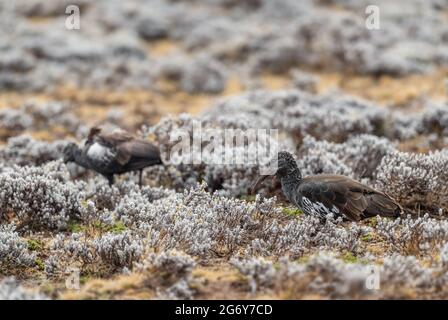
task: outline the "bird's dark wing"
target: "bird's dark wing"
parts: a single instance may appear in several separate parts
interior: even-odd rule
[[[117,150],[117,161],[123,165],[127,163],[132,159],[132,162],[134,162],[136,167],[147,166],[149,165],[161,163],[160,153],[158,148],[154,145],[149,142],[143,140],[137,139],[124,142],[118,145]]]
[[[347,181],[348,189],[349,187],[350,192],[355,193],[362,194],[367,202],[367,206],[363,213],[362,218],[372,217],[377,215],[389,217],[398,217],[403,213],[403,209],[400,204],[387,194],[362,184],[359,182],[346,177],[344,177]]]
[[[321,203],[326,207],[330,209],[333,205],[337,207],[342,216],[352,221],[358,221],[363,218],[377,215],[390,216],[395,216],[401,212],[401,207],[389,196],[370,187],[364,185],[354,180],[344,176],[334,175],[317,175],[304,178],[301,185],[303,195],[310,198],[310,200]]]
[[[93,136],[93,141],[97,142],[105,146],[110,147],[118,147],[120,144],[131,141],[135,138],[132,135],[125,131],[121,129],[116,129],[109,133],[105,132],[100,132]]]
[[[313,177],[304,178],[299,188],[301,195],[311,202],[325,207],[330,212],[335,212],[347,219],[354,221],[357,221],[361,219],[362,213],[367,207],[367,202],[362,193],[355,192],[351,191],[347,182],[343,179],[336,180],[331,177],[311,176]]]
[[[368,206],[364,212],[363,218],[364,217],[366,218],[371,217],[378,215],[389,217],[398,217],[403,214],[403,208],[393,199],[388,195],[384,193],[378,192],[376,193],[367,194],[366,197],[368,200]]]

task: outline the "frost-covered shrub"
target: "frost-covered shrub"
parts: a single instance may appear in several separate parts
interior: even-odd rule
[[[23,166],[24,165],[40,165],[49,161],[60,159],[62,156],[62,152],[63,148],[67,142],[62,140],[52,142],[48,142],[36,140],[26,134],[22,136],[12,137],[8,139],[7,145],[0,150],[0,157],[4,164],[8,164],[10,165],[14,164]]]
[[[64,266],[60,262],[69,263],[69,258],[74,261],[79,261],[84,264],[88,264],[94,262],[96,258],[96,253],[91,239],[89,239],[85,233],[79,233],[73,233],[69,235],[58,234],[55,238],[51,246],[51,250],[54,254],[46,261],[48,265],[49,270],[57,271]]]
[[[137,22],[136,29],[138,34],[142,39],[150,41],[155,40],[166,38],[168,34],[168,28],[169,26],[166,20],[155,14],[150,15],[146,15]]]
[[[355,136],[368,134],[387,138],[393,141],[411,139],[423,134],[427,135],[434,134],[438,137],[444,137],[447,125],[445,119],[448,113],[446,106],[425,102],[421,110],[410,112],[399,110],[390,110],[369,102],[332,92],[324,95],[315,95],[301,91],[293,90],[275,92],[263,91],[254,91],[219,101],[207,113],[202,116],[203,120],[226,127],[230,126],[244,129],[249,128],[274,128],[301,143],[304,136],[309,135],[318,140],[326,140],[332,142],[343,142]],[[381,141],[376,142],[370,141],[380,147]]]
[[[318,77],[313,75],[314,74],[307,73],[300,70],[294,69],[296,70],[292,70],[291,74],[292,78],[292,83],[294,87],[295,88],[302,91],[308,91],[306,92],[316,93],[317,91],[318,81],[319,83]]]
[[[414,114],[397,112],[394,118],[393,127],[389,129],[389,136],[399,140],[403,140],[415,138],[418,134],[418,126],[416,122],[416,117]]]
[[[321,252],[310,257],[302,263],[292,261],[282,257],[275,268],[271,261],[262,261],[258,258],[252,258],[236,262],[236,267],[245,277],[249,284],[253,283],[255,279],[263,279],[263,281],[258,280],[258,290],[272,290],[284,299],[294,299],[312,297],[316,294],[323,298],[338,299],[348,299],[385,298],[396,297],[411,298],[435,287],[443,288],[448,282],[443,265],[439,264],[429,267],[422,266],[415,257],[411,256],[406,257],[397,255],[387,257],[382,265],[354,263],[345,263],[329,252]]]
[[[191,51],[196,50],[200,52],[206,52],[210,53],[215,57],[222,59],[222,60],[243,58],[242,54],[247,44],[245,42],[245,38],[250,29],[250,23],[246,23],[246,21],[240,21],[238,31],[234,28],[234,23],[226,17],[221,17],[214,19],[205,19],[202,24],[194,26],[190,32],[186,34],[183,42],[186,48]],[[221,38],[223,42],[219,43],[215,41],[217,37]]]
[[[251,285],[251,291],[254,287],[253,282],[257,279],[258,283],[263,287],[274,290],[282,294],[287,294],[282,298],[298,298],[306,294],[318,294],[323,297],[332,298],[352,298],[365,295],[367,296],[373,292],[367,289],[365,284],[369,271],[367,266],[354,264],[346,264],[332,255],[324,252],[312,256],[303,264],[293,262],[283,257],[276,268],[268,261],[261,261],[256,258],[238,262],[236,265],[237,269],[244,275]]]
[[[66,271],[70,266],[75,265],[87,270],[95,266],[101,265],[107,267],[112,271],[128,269],[131,269],[134,263],[140,261],[145,250],[145,245],[143,239],[131,231],[126,230],[122,232],[108,232],[101,235],[91,235],[87,232],[80,232],[67,235],[58,234],[53,242],[51,246],[52,255],[45,261],[45,271],[48,276],[56,276]]]
[[[93,243],[94,239],[85,232],[76,232],[67,235],[60,233],[56,235],[50,246],[51,254],[45,261],[44,270],[47,277],[52,278],[59,278],[65,276],[70,269],[80,267],[82,272],[87,268],[99,263],[98,254]]]
[[[131,268],[136,261],[139,261],[144,251],[144,244],[142,240],[129,231],[126,231],[122,233],[107,233],[94,240],[93,244],[98,255],[103,262],[116,268],[125,268],[123,267]]]
[[[192,272],[196,264],[194,260],[189,256],[181,252],[175,250],[171,250],[156,254],[152,253],[147,256],[143,261],[143,262],[137,265],[136,269],[141,272],[149,273],[148,282],[153,282],[159,292],[158,293],[158,298],[169,299],[192,299],[194,291],[191,286],[192,279]],[[154,274],[158,278],[154,279]]]
[[[397,285],[412,287],[417,286],[424,286],[430,284],[431,274],[430,270],[420,265],[416,257],[412,256],[392,256],[386,258],[382,267],[381,277],[382,277],[381,281],[384,283],[393,283]]]
[[[0,216],[5,217],[11,213],[17,218],[20,225],[30,228],[38,228],[61,229],[65,228],[69,219],[78,217],[82,209],[81,200],[83,197],[83,184],[78,182],[74,183],[69,181],[68,173],[63,165],[60,161],[55,161],[40,167],[10,167],[4,168],[0,174]]]
[[[431,218],[427,214],[422,217],[413,219],[409,216],[405,218],[399,218],[395,220],[389,220],[385,218],[381,218],[377,219],[377,223],[376,230],[380,236],[382,236],[393,249],[404,254],[409,254],[420,255],[431,251],[432,249],[441,247],[448,239],[448,222],[444,220],[442,221]]]
[[[379,187],[405,205],[418,211],[421,206],[423,210],[431,210],[436,212],[441,208],[445,208],[448,201],[448,154],[447,150],[443,150],[428,153],[430,154],[417,154],[398,152],[391,153],[385,156],[378,167],[376,173],[376,179]]]
[[[246,249],[247,254],[269,256],[275,251],[276,256],[288,255],[292,257],[300,257],[317,249],[336,249],[344,251],[356,252],[358,248],[359,240],[362,235],[368,231],[365,228],[352,223],[347,229],[340,225],[340,221],[330,217],[323,223],[318,218],[311,216],[306,216],[298,220],[293,219],[280,224],[277,220],[271,220],[264,226],[258,237],[252,240],[251,245]]]
[[[301,166],[306,174],[318,174],[322,173],[341,174],[358,178],[371,178],[384,156],[395,151],[393,144],[389,140],[371,135],[362,135],[349,138],[346,142],[340,144],[323,141],[318,141],[314,138],[309,136],[305,137],[299,151],[299,162]]]
[[[32,69],[35,62],[33,58],[30,54],[18,49],[13,49],[9,50],[2,50],[2,54],[0,57],[0,69],[4,72],[12,72],[21,73],[26,72]]]
[[[103,209],[114,209],[119,202],[121,197],[127,193],[121,193],[117,186],[118,185],[114,185],[110,186],[107,181],[101,177],[96,176],[89,180],[88,188],[86,191],[86,199],[92,202],[95,207],[95,211]]]
[[[445,244],[442,248],[440,252],[440,258],[441,262],[444,267],[448,267],[448,243],[445,243]]]
[[[32,116],[28,115],[22,113],[21,110],[11,109],[2,109],[0,112],[0,121],[1,127],[5,129],[14,133],[23,131],[24,130],[32,125],[33,121]]]
[[[161,184],[180,190],[189,188],[205,180],[210,191],[218,190],[222,195],[237,196],[247,194],[253,181],[259,176],[259,162],[257,158],[257,141],[251,141],[242,146],[228,144],[219,151],[211,151],[207,146],[210,137],[205,136],[207,129],[217,129],[224,142],[224,128],[235,127],[239,130],[238,126],[221,123],[193,117],[183,114],[176,118],[166,118],[153,128],[146,129],[147,133],[153,133],[161,150],[161,154],[167,165],[174,164],[167,168],[159,169],[155,168],[148,171],[154,174],[148,178]],[[174,148],[178,143],[177,136],[193,138],[194,128],[201,125],[203,129],[204,144],[200,154],[192,148],[178,155]],[[275,146],[279,142],[269,136],[269,146]],[[232,162],[227,164],[224,160],[229,158],[229,153],[232,157]],[[284,145],[289,145],[289,141],[281,144],[280,149]],[[246,131],[240,130],[241,135],[246,135]]]
[[[255,206],[251,205],[247,206],[244,202],[211,195],[204,191],[204,187],[193,189],[183,194],[173,194],[167,197],[151,202],[141,200],[129,205],[123,204],[131,200],[125,198],[122,205],[118,205],[117,212],[120,218],[131,223],[140,230],[148,230],[156,245],[168,249],[175,248],[183,250],[190,254],[205,256],[217,254],[231,254],[243,240],[246,230],[252,222],[250,212],[255,211]],[[136,209],[130,211],[121,209],[129,207]]]
[[[55,102],[43,103],[33,102],[29,102],[21,106],[21,110],[26,114],[32,115],[35,128],[44,128],[50,125],[58,125],[63,126],[67,129],[71,129],[74,131],[76,127],[81,125],[81,120],[74,116],[71,109],[74,107],[68,103]]]
[[[28,17],[52,17],[67,5],[62,0],[44,4],[34,0],[30,2],[18,1],[2,7],[3,17],[1,25],[3,43],[0,64],[4,69],[0,75],[0,87],[8,89],[34,90],[55,87],[61,84],[73,84],[79,87],[119,88],[153,88],[154,82],[159,75],[153,73],[165,60],[157,55],[148,60],[145,48],[138,39],[149,40],[149,53],[154,40],[165,39],[174,43],[178,50],[187,52],[189,60],[193,61],[205,54],[214,60],[226,74],[240,74],[249,67],[251,73],[284,72],[298,65],[334,70],[344,70],[356,73],[375,75],[387,74],[400,75],[424,71],[447,64],[448,58],[446,41],[445,18],[439,4],[417,0],[407,2],[405,13],[399,4],[381,2],[381,6],[387,6],[381,20],[388,32],[384,34],[370,32],[364,27],[365,21],[359,14],[369,3],[359,1],[363,5],[344,2],[329,2],[346,9],[335,13],[334,8],[323,7],[322,1],[263,0],[239,1],[232,0],[216,1],[152,1],[150,10],[139,1],[134,1],[129,4],[117,1],[111,4],[106,0],[90,1],[76,1],[84,15],[84,21],[90,28],[79,33],[69,33],[58,27],[60,20],[50,19],[36,28]],[[186,85],[187,89],[196,92],[218,92],[223,79],[215,74],[216,68],[205,67],[214,74],[209,77],[201,71],[199,78],[194,71],[192,79],[207,79],[203,84]]]
[[[27,242],[19,237],[18,233],[15,230],[15,226],[11,225],[0,225],[0,264],[3,270],[2,273],[10,271],[6,268],[17,268],[30,266],[34,265],[35,260],[35,256],[33,253],[29,252]]]
[[[42,2],[34,0],[27,1],[21,0],[17,0],[15,4],[14,8],[16,12],[22,15],[29,17],[56,17],[60,15],[60,13],[65,11],[67,4],[65,0],[57,0],[49,2]],[[88,1],[84,0],[76,0],[70,3],[76,5],[81,8],[86,9]]]
[[[236,267],[240,273],[246,277],[249,283],[250,288],[252,293],[255,293],[259,287],[264,286],[269,286],[273,284],[275,273],[275,269],[273,263],[262,258],[252,258],[254,259],[244,261],[235,259],[231,261],[232,265]]]
[[[353,297],[372,294],[366,285],[367,278],[370,273],[369,266],[354,264],[347,264],[336,258],[332,255],[327,253],[321,253],[311,257],[305,264],[303,275],[299,275],[300,267],[289,266],[284,273],[287,277],[288,273],[300,279],[302,277],[309,281],[308,285],[311,290],[316,293],[333,298]]]
[[[413,138],[423,135],[427,136],[434,135],[438,138],[442,138],[448,136],[448,109],[446,104],[439,104],[426,99],[420,102],[421,107],[419,108],[417,112],[407,112],[397,111],[393,113],[392,126],[388,131],[388,135],[392,138],[402,140]]]
[[[179,81],[179,88],[190,93],[219,93],[225,88],[227,80],[227,75],[226,68],[218,61],[207,55],[201,55],[194,59],[178,56],[172,57],[162,62],[160,69],[160,75],[168,79]]]
[[[260,91],[252,92],[218,102],[204,118],[216,121],[234,119],[245,117],[249,120],[250,127],[263,128],[275,128],[290,134],[300,142],[302,137],[309,135],[321,139],[332,141],[341,142],[353,135],[368,133],[379,135],[383,133],[387,116],[383,109],[368,102],[350,97],[342,97],[334,95],[320,96],[294,90],[276,92]]]
[[[267,39],[266,43],[259,48],[249,60],[252,72],[259,73],[263,71],[267,71],[281,74],[296,66],[301,61],[301,57],[303,57],[301,44],[293,37],[288,36],[275,39]]]
[[[315,217],[304,217],[300,219],[286,216],[276,205],[274,198],[265,200],[258,196],[253,204],[240,200],[225,198],[217,194],[211,194],[205,191],[205,185],[190,190],[183,193],[173,193],[163,198],[150,202],[142,196],[136,193],[131,196],[125,196],[117,207],[116,212],[119,218],[131,228],[143,231],[148,235],[150,246],[171,249],[175,248],[203,258],[232,256],[242,251],[265,256],[272,255],[278,256],[286,254],[297,257],[308,251],[321,247],[334,248],[350,251],[356,251],[359,239],[365,232],[364,228],[355,224],[345,228],[336,221],[329,219],[323,224]]]
[[[151,200],[145,197],[142,193],[138,192],[131,192],[123,197],[116,207],[116,211],[121,220],[130,225],[138,224],[142,223],[142,220],[146,220],[146,215],[148,220],[150,220],[151,211],[154,205],[152,199]],[[158,201],[164,201],[165,197],[161,197]]]
[[[179,278],[183,278],[191,274],[192,271],[195,266],[195,261],[189,256],[179,251],[171,250],[172,251],[162,252],[158,254],[151,253],[148,256],[138,268],[139,270],[143,270],[149,267],[153,267],[164,273],[168,275],[175,275]]]
[[[420,117],[421,120],[419,124],[419,132],[425,134],[431,133],[435,133],[442,136],[448,136],[448,104],[439,105],[435,104],[430,104],[425,107],[425,109]]]
[[[18,109],[11,109],[7,108],[0,111],[0,123],[2,128],[6,129],[12,133],[17,134],[26,130],[40,130],[44,129],[46,130],[50,127],[61,127],[68,132],[80,136],[87,132],[87,127],[83,124],[79,118],[75,116],[71,109],[71,105],[67,103],[51,102],[46,103],[28,102],[19,107]]]
[[[324,141],[317,141],[308,135],[304,140],[299,152],[301,155],[299,158],[298,163],[304,175],[323,174],[339,174],[353,177],[354,175],[352,168],[345,163],[341,158],[341,156],[331,151],[328,147],[331,143]]]
[[[20,285],[16,279],[12,278],[5,278],[0,281],[0,300],[47,300],[48,298],[47,296],[34,290],[32,291],[24,288]]]
[[[183,279],[173,284],[171,287],[167,288],[165,292],[159,292],[158,296],[156,297],[159,299],[166,299],[171,300],[178,299],[185,300],[189,299],[193,299],[194,290],[192,289],[190,285],[186,280]]]

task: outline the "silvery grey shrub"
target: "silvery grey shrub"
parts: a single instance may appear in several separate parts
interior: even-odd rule
[[[48,300],[49,298],[45,295],[39,292],[28,290],[21,286],[17,280],[14,277],[4,278],[4,279],[0,280],[0,300]]]
[[[148,277],[157,277],[157,281],[153,281],[157,287],[157,298],[162,299],[192,299],[195,291],[192,286],[193,280],[192,272],[196,264],[193,258],[180,251],[174,250],[171,250],[158,253],[151,253],[146,256],[142,262],[137,264],[134,270],[148,274]]]
[[[305,252],[314,248],[327,247],[356,251],[359,239],[366,231],[364,227],[353,224],[346,228],[330,218],[323,225],[317,218],[311,217],[287,217],[276,205],[275,198],[263,199],[257,195],[255,203],[249,203],[242,200],[225,198],[216,194],[211,194],[205,191],[205,184],[184,192],[183,194],[174,192],[167,196],[150,202],[139,194],[135,193],[125,196],[115,210],[119,219],[123,221],[131,228],[143,231],[148,235],[151,246],[161,247],[165,249],[177,249],[182,250],[189,254],[205,258],[209,258],[217,256],[231,256],[242,250],[263,255],[280,255],[288,253],[293,256],[300,256]]]
[[[18,135],[26,130],[40,130],[47,129],[54,126],[62,126],[67,132],[72,134],[79,138],[83,137],[88,131],[88,127],[74,114],[72,105],[62,102],[27,102],[16,108],[5,108],[0,111],[0,123],[2,127],[8,130],[9,137],[10,136]]]
[[[380,236],[381,236],[391,245],[392,249],[398,253],[420,255],[427,253],[434,249],[440,249],[445,244],[448,239],[448,224],[446,220],[442,220],[431,218],[426,213],[423,217],[413,218],[409,215],[405,217],[394,220],[390,220],[378,217],[377,221],[376,230]]]
[[[78,217],[82,209],[82,204],[84,183],[70,181],[68,173],[65,169],[65,166],[59,160],[48,163],[43,166],[6,167],[0,174],[0,182],[1,188],[0,197],[1,215],[3,219],[11,212],[17,217],[22,225],[32,229],[37,228],[62,229],[67,227],[68,219]]]
[[[446,277],[446,267],[440,263],[430,267],[425,267],[413,256],[392,255],[385,258],[383,265],[367,264],[358,262],[352,263],[346,263],[336,257],[335,254],[324,251],[311,256],[304,262],[293,261],[286,258],[281,258],[275,268],[272,261],[254,257],[231,262],[245,278],[249,285],[251,291],[258,290],[276,290],[291,295],[290,298],[297,298],[306,294],[318,294],[322,297],[334,299],[359,298],[386,298],[395,295],[406,296],[406,290],[413,289],[417,293],[424,293],[426,289],[436,287],[441,288],[448,283],[448,277]],[[375,268],[379,283],[379,290],[369,288],[366,284]]]
[[[58,276],[66,269],[72,265],[81,267],[92,266],[96,264],[101,264],[109,268],[113,271],[120,270],[132,269],[133,264],[141,260],[145,251],[145,240],[138,236],[134,236],[133,232],[127,230],[118,233],[112,232],[107,232],[101,235],[93,237],[84,232],[73,233],[69,235],[58,234],[51,245],[51,249],[53,253],[46,262],[45,267],[45,272],[50,276]]]
[[[250,287],[251,292],[255,294],[258,288],[262,286],[272,286],[276,272],[275,268],[272,262],[267,260],[263,258],[254,258],[246,260],[241,260],[235,259],[231,260],[231,264],[237,268],[240,273],[246,277]]]
[[[93,241],[94,250],[103,263],[116,268],[132,268],[132,266],[135,262],[140,260],[142,255],[144,252],[144,243],[142,239],[133,236],[133,235],[129,230],[122,233],[114,233],[110,232],[103,235]]]
[[[9,270],[9,268],[16,269],[16,268],[29,267],[34,265],[36,256],[35,254],[29,251],[27,242],[20,237],[16,230],[15,226],[6,224],[4,225],[0,225],[0,264],[2,268],[3,272],[7,273],[13,270]]]
[[[38,166],[47,162],[60,159],[62,156],[62,150],[67,142],[62,140],[58,140],[53,142],[46,142],[33,139],[31,136],[25,135],[13,137],[8,139],[7,145],[0,149],[0,158],[4,164],[12,165],[16,164],[21,166],[26,165],[31,165]]]
[[[431,152],[428,154],[419,154],[400,152],[396,151],[385,156],[382,160],[375,174],[376,178],[377,184],[381,189],[389,193],[405,205],[418,209],[422,206],[422,211],[428,210],[437,212],[440,209],[445,209],[448,202],[448,170],[448,154],[447,149],[439,151]]]
[[[82,19],[89,27],[89,32],[69,33],[56,26],[59,22],[51,20],[36,29],[28,18],[54,16],[63,12],[66,4],[60,0],[50,4],[36,5],[36,1],[15,1],[13,6],[3,7],[2,37],[7,45],[0,47],[0,88],[26,90],[51,90],[63,81],[79,87],[151,89],[157,88],[157,81],[164,74],[159,72],[166,64],[166,55],[153,54],[140,40],[150,42],[163,39],[175,42],[180,48],[170,53],[169,63],[176,69],[177,61],[188,54],[185,70],[189,75],[184,79],[192,79],[193,87],[183,80],[184,89],[196,92],[219,92],[223,84],[222,74],[241,74],[247,70],[252,74],[271,72],[285,72],[298,66],[327,68],[331,70],[346,70],[358,74],[376,75],[381,74],[404,75],[446,66],[448,59],[448,49],[444,41],[446,34],[444,17],[437,0],[425,2],[423,11],[419,0],[408,1],[406,13],[398,4],[391,4],[381,16],[381,25],[389,31],[385,34],[371,32],[365,28],[365,17],[359,15],[370,3],[363,1],[327,1],[328,5],[341,6],[345,11],[335,16],[331,10],[322,10],[322,4],[313,1],[267,0],[238,2],[233,0],[195,2],[193,7],[190,2],[153,1],[151,9],[136,9],[142,1],[132,1],[130,5],[102,0],[93,2],[75,1],[83,13]],[[206,66],[195,63],[204,52],[208,56]],[[229,14],[221,15],[222,9]]]
[[[333,143],[323,140],[317,140],[310,136],[305,136],[298,152],[299,156],[299,163],[305,174],[315,174],[326,173],[347,175],[357,179],[367,178],[372,179],[375,171],[385,155],[395,151],[393,144],[387,139],[365,134],[366,135],[354,136],[343,143]]]

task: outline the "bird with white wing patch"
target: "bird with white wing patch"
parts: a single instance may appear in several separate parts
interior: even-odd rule
[[[384,192],[374,189],[348,177],[340,175],[322,174],[303,177],[292,154],[288,152],[283,151],[278,153],[277,162],[277,170],[274,176],[280,179],[284,195],[290,202],[300,208],[305,214],[314,215],[324,218],[331,214],[335,217],[341,217],[346,220],[357,221],[378,215],[388,217],[400,217],[403,212],[403,208],[397,202]],[[252,188],[253,193],[261,182],[269,176],[264,175],[260,177],[255,183]]]
[[[114,174],[121,174],[132,171],[139,171],[139,185],[142,186],[142,172],[145,167],[162,164],[160,153],[158,147],[147,141],[134,137],[127,132],[119,128],[107,129],[100,127],[93,127],[90,131],[84,146],[81,148],[74,143],[68,144],[64,149],[64,162],[74,162],[81,166],[95,171],[101,174],[108,179],[110,185],[114,184]]]

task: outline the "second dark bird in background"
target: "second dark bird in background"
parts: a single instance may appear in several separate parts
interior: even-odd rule
[[[147,141],[135,137],[122,129],[116,128],[112,130],[108,130],[98,127],[93,127],[90,131],[87,139],[82,149],[75,143],[68,144],[64,149],[64,162],[74,162],[83,167],[96,171],[108,179],[110,185],[114,184],[114,175],[134,171],[139,171],[139,185],[142,186],[142,172],[145,167],[162,164],[159,150],[157,146]]]

